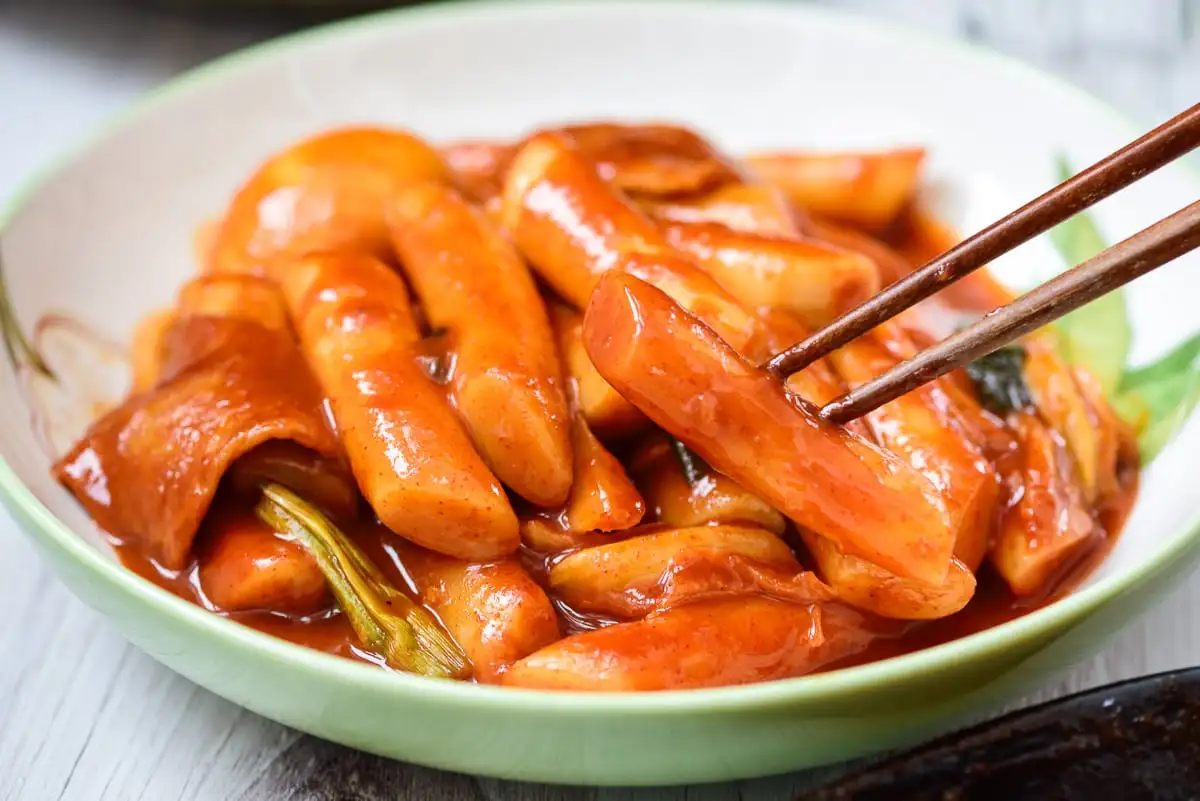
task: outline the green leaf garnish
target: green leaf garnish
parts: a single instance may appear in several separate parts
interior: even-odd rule
[[[1062,317],[1054,324],[1061,334],[1060,343],[1066,361],[1086,367],[1095,377],[1108,397],[1118,388],[1127,361],[1132,340],[1132,331],[1128,318],[1126,299],[1123,290],[1116,290]],[[1082,212],[1052,228],[1049,233],[1051,240],[1066,263],[1072,267],[1092,258],[1108,246],[1088,213]],[[1069,179],[1074,172],[1060,155],[1058,162],[1060,182]]]
[[[263,495],[256,507],[256,514],[282,536],[300,544],[311,553],[328,582],[340,609],[346,614],[353,629],[366,646],[382,654],[390,666],[410,672],[437,677],[463,678],[469,673],[470,665],[461,647],[443,631],[431,614],[394,586],[352,541],[314,507],[281,485],[270,483],[262,486]]]
[[[1130,369],[1127,365],[1132,336],[1124,293],[1119,289],[1059,319],[1055,326],[1060,333],[1060,346],[1065,359],[1090,371],[1098,380],[1115,411],[1138,432],[1138,447],[1142,465],[1148,465],[1180,429],[1200,400],[1200,368],[1196,363],[1200,355],[1200,333],[1194,335],[1157,360],[1141,367]],[[1051,239],[1067,264],[1073,266],[1092,257],[1105,248],[1106,243],[1088,214],[1080,213],[1050,231]],[[1061,156],[1058,162],[1061,181],[1069,178],[1073,172]]]
[[[1148,464],[1174,436],[1186,421],[1200,399],[1200,367],[1196,363],[1200,350],[1200,334],[1197,334],[1154,362],[1127,373],[1122,380],[1121,391],[1114,400],[1114,407],[1121,416],[1138,430],[1139,451],[1143,464]]]
[[[1120,383],[1119,389],[1123,392],[1127,392],[1193,371],[1200,353],[1200,333],[1197,333],[1157,360],[1144,366],[1126,371]]]
[[[1174,437],[1184,425],[1200,399],[1200,375],[1194,371],[1184,376],[1179,376],[1170,387],[1162,387],[1160,392],[1144,397],[1151,410],[1150,423],[1139,436],[1139,452],[1144,463],[1149,463]]]

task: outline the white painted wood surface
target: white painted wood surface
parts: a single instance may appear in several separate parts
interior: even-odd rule
[[[309,798],[566,799],[786,799],[809,777],[785,777],[737,784],[649,791],[561,789],[475,779],[378,760],[311,740],[236,707],[178,677],[127,644],[114,629],[59,585],[6,515],[0,512],[0,799],[246,799],[256,801]],[[131,99],[189,66],[283,29],[279,22],[223,19],[217,22],[114,3],[65,4],[60,0],[0,0],[0,200],[9,197],[31,174]],[[830,0],[834,4],[942,33],[980,41],[1066,76],[1149,125],[1200,98],[1200,0]],[[1043,688],[1030,702],[1124,678],[1200,662],[1200,574],[1145,619],[1119,636],[1100,656],[1082,663],[1058,685]]]

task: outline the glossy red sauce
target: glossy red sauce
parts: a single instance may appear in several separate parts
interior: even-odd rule
[[[1049,585],[1041,595],[1018,599],[987,562],[977,573],[977,589],[972,599],[964,609],[953,615],[935,621],[908,623],[890,621],[895,627],[895,637],[879,637],[865,650],[854,656],[825,665],[820,672],[873,662],[910,653],[950,642],[1005,623],[1051,604],[1067,595],[1085,581],[1107,557],[1115,545],[1136,498],[1138,479],[1137,470],[1131,467],[1120,472],[1121,490],[1098,515],[1100,524],[1094,545],[1061,571],[1060,576]]]
[[[865,651],[822,667],[821,672],[882,660],[939,645],[1000,625],[1060,599],[1084,581],[1111,551],[1136,498],[1137,472],[1130,467],[1121,473],[1122,490],[1099,515],[1101,525],[1094,546],[1066,569],[1042,596],[1018,599],[986,564],[979,573],[976,595],[960,613],[929,622],[873,621],[872,628],[878,635]],[[115,541],[113,545],[123,566],[171,592],[206,609],[273,636],[320,651],[383,666],[383,658],[362,646],[344,616],[335,610],[309,617],[296,618],[269,612],[227,612],[214,606],[205,596],[198,581],[196,563],[181,571],[163,570],[138,549]],[[396,536],[375,522],[360,524],[353,533],[356,543],[400,586],[408,586],[407,578],[397,571],[387,542]],[[571,634],[613,624],[613,620],[576,611],[560,602],[555,604],[564,633]],[[527,551],[522,555],[531,575],[545,586],[546,567],[556,559]]]
[[[932,622],[908,622],[871,619],[866,626],[874,633],[871,645],[855,655],[823,666],[824,671],[881,660],[942,644],[998,625],[1054,602],[1083,582],[1110,552],[1132,506],[1137,488],[1137,470],[1129,465],[1120,472],[1120,491],[1098,515],[1099,523],[1094,545],[1061,572],[1039,597],[1017,599],[988,565],[978,573],[978,588],[971,602],[960,613]],[[332,608],[315,615],[297,617],[267,611],[231,612],[217,607],[202,591],[196,560],[178,572],[162,568],[133,543],[112,542],[122,564],[144,578],[205,609],[284,640],[346,658],[383,665],[384,658],[361,645],[344,615]],[[909,212],[887,233],[888,242],[911,263],[921,263],[957,240],[951,231],[922,212]],[[364,521],[348,531],[364,551],[398,586],[413,589],[407,577],[398,569],[390,543],[397,536],[375,521]],[[953,306],[974,311],[990,309],[1006,301],[1008,293],[983,272],[961,285]],[[420,358],[435,381],[444,384],[453,369],[454,352],[451,338],[434,332],[422,344]],[[577,612],[552,596],[563,632],[569,634],[611,625],[612,619]],[[545,587],[548,566],[554,558],[522,549],[522,558],[531,575]],[[248,508],[219,508],[222,514],[252,514]],[[241,503],[219,496],[217,504]],[[798,554],[802,562],[807,558],[801,549]]]

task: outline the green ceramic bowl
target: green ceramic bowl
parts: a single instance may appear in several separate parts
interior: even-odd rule
[[[125,342],[139,314],[168,302],[192,268],[191,234],[198,223],[218,211],[243,176],[267,153],[305,134],[340,123],[370,121],[407,126],[433,138],[513,134],[545,121],[592,117],[671,118],[697,125],[731,149],[773,146],[863,146],[922,141],[931,147],[931,190],[961,228],[976,229],[1053,184],[1056,153],[1084,165],[1133,137],[1136,129],[1076,90],[1016,63],[964,46],[804,6],[596,3],[529,4],[512,2],[418,7],[336,25],[251,49],[189,74],[157,92],[26,190],[5,210],[1,236],[11,310],[5,330],[30,332],[47,314],[62,313],[113,342]],[[37,343],[59,382],[41,376],[17,343],[14,364],[0,366],[0,397],[11,411],[0,426],[0,494],[65,584],[155,658],[206,688],[267,717],[330,740],[431,766],[508,778],[591,784],[663,784],[758,776],[841,760],[926,737],[1079,661],[1171,587],[1196,560],[1199,518],[1194,488],[1177,477],[1200,475],[1200,426],[1193,420],[1146,473],[1139,503],[1115,552],[1089,582],[1070,597],[1015,622],[911,656],[824,675],[728,689],[636,695],[551,694],[440,682],[385,672],[279,642],[182,602],[119,567],[87,518],[49,476],[46,446],[62,448],[89,414],[77,399],[120,392],[120,354],[71,326],[53,325],[38,332]],[[1192,331],[1200,278],[1194,258],[1158,272],[1134,285],[1131,300],[1139,356],[1152,356]],[[1096,209],[1108,238],[1127,235],[1197,197],[1197,180],[1174,166]],[[1062,268],[1048,244],[1035,242],[997,265],[1020,284]],[[31,431],[24,408],[31,396],[45,409]]]

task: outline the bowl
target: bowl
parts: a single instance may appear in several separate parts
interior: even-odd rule
[[[3,214],[4,323],[11,359],[0,365],[0,398],[10,412],[0,424],[0,495],[64,583],[153,657],[204,687],[259,714],[317,736],[375,753],[446,769],[514,779],[601,785],[670,784],[761,776],[847,759],[942,732],[1086,657],[1187,573],[1200,553],[1200,512],[1188,477],[1200,474],[1200,426],[1194,418],[1144,474],[1137,506],[1109,559],[1079,589],[1059,602],[1004,625],[926,651],[836,672],[744,687],[628,695],[546,693],[442,682],[389,672],[304,649],[257,633],[184,602],[120,567],[93,524],[50,475],[47,445],[56,448],[93,409],[76,401],[120,392],[121,347],[141,313],[168,303],[193,266],[192,231],[221,208],[239,181],[267,154],[301,136],[343,123],[372,122],[409,127],[433,139],[514,135],[542,122],[585,118],[670,119],[697,126],[733,152],[756,147],[865,147],[917,142],[930,146],[930,196],[961,230],[972,231],[1054,184],[1057,155],[1084,166],[1141,132],[1087,95],[1023,65],[967,46],[802,5],[595,3],[581,3],[479,3],[423,6],[340,23],[255,47],[194,71],[157,91],[21,192]],[[1129,290],[1137,358],[1154,356],[1193,331],[1200,272],[1193,257],[1148,276]],[[1172,166],[1098,206],[1095,215],[1109,240],[1124,237],[1196,198],[1200,183],[1185,167]],[[1049,244],[1038,240],[996,263],[1001,276],[1025,285],[1063,268]],[[35,338],[54,377],[43,374],[22,343]],[[41,410],[30,426],[28,398]]]

